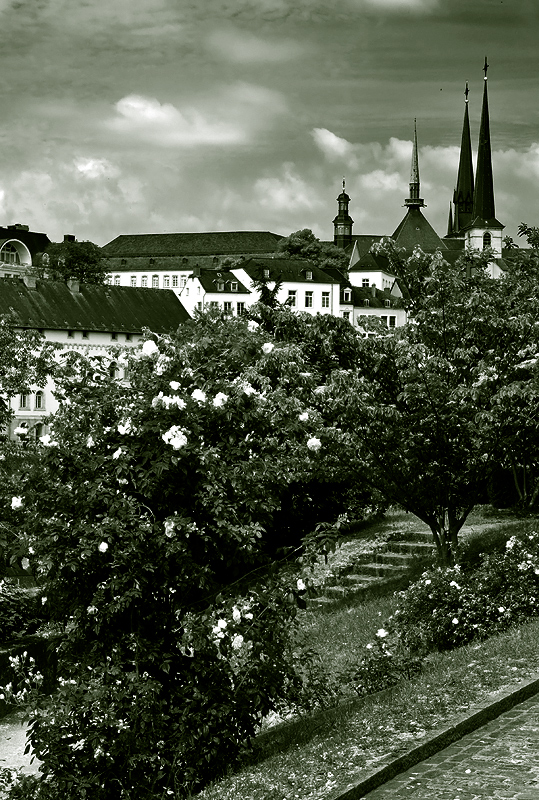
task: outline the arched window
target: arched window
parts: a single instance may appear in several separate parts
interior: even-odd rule
[[[20,257],[17,249],[12,243],[7,243],[0,252],[0,257],[3,262],[13,264],[20,264]]]
[[[116,286],[120,286],[120,275],[115,275],[114,278],[114,285]]]
[[[152,288],[159,288],[159,276],[157,275],[153,275],[152,278]]]
[[[146,276],[142,276],[141,279],[141,287],[145,288],[148,287],[148,277]]]
[[[163,278],[163,288],[169,288],[170,286],[170,277],[169,275],[165,275]]]
[[[483,249],[490,248],[492,243],[492,237],[490,233],[486,231],[483,235]]]
[[[40,390],[35,392],[35,408],[36,410],[40,410],[44,409],[45,406],[44,401],[44,392]]]
[[[117,363],[114,361],[110,363],[109,368],[109,376],[114,379],[116,379],[120,377],[120,370]]]

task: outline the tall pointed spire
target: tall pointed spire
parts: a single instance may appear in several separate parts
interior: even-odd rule
[[[466,81],[465,98],[465,106],[457,181],[453,199],[455,210],[453,222],[453,233],[457,234],[472,221],[474,193],[474,179],[468,105],[469,85]]]
[[[414,120],[414,135],[412,155],[410,180],[409,187],[409,197],[405,201],[405,205],[409,207],[417,207],[417,208],[425,206],[424,200],[420,198],[420,183],[418,157],[417,134],[417,129],[416,120]]]
[[[491,150],[487,84],[487,74],[488,66],[487,59],[485,56],[484,74],[484,86],[478,150],[476,178],[474,196],[472,219],[471,224],[475,226],[481,226],[500,225],[495,216],[495,209]]]

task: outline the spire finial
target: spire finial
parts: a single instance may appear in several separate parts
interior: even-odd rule
[[[344,193],[345,190],[345,177],[343,176],[342,183],[342,187]]]
[[[483,70],[485,74],[484,77],[485,80],[487,80],[487,72],[489,65],[487,62],[487,56],[485,56],[485,60]]]
[[[468,81],[466,81],[464,96],[465,94],[465,102],[468,103],[468,99],[469,91]]]

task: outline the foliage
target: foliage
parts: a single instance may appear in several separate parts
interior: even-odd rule
[[[279,242],[278,249],[280,253],[290,258],[306,259],[322,269],[327,268],[335,268],[343,272],[347,272],[349,259],[344,250],[331,243],[326,243],[319,240],[310,229],[302,229],[291,234]]]
[[[5,581],[0,581],[0,641],[4,643],[14,637],[35,632],[45,621],[45,615],[39,594],[10,584]]]
[[[60,689],[48,703],[35,705],[31,723],[32,747],[43,763],[43,778],[33,797],[60,798],[76,786],[78,794],[90,798],[131,797],[134,785],[141,800],[170,792],[182,797],[233,766],[266,714],[282,704],[315,703],[305,677],[316,672],[316,657],[306,649],[295,650],[290,632],[305,590],[292,571],[277,571],[271,530],[285,494],[301,492],[312,480],[339,478],[339,458],[330,445],[336,431],[312,405],[320,377],[299,343],[278,340],[252,321],[209,313],[183,326],[175,336],[152,337],[125,359],[130,375],[129,386],[110,378],[109,362],[117,353],[104,360],[67,351],[57,391],[61,405],[43,442],[42,461],[23,491],[25,542],[39,577],[46,583],[51,616],[63,624],[66,635],[59,651]]]
[[[539,535],[532,532],[511,537],[506,544],[505,552],[485,556],[479,568],[471,573],[462,573],[459,567],[432,570],[423,574],[420,580],[399,594],[399,605],[390,619],[391,630],[399,636],[404,645],[413,651],[422,654],[435,650],[448,650],[504,630],[515,623],[539,614]]]
[[[363,475],[392,502],[415,514],[431,527],[441,563],[451,564],[458,559],[458,533],[473,505],[482,501],[492,461],[508,456],[524,424],[531,434],[537,421],[535,413],[525,422],[528,395],[512,407],[510,397],[503,399],[511,380],[521,372],[528,353],[539,349],[536,294],[528,301],[529,283],[523,289],[514,278],[492,279],[487,272],[488,255],[468,253],[451,266],[438,254],[428,256],[418,251],[403,264],[399,252],[390,248],[393,261],[401,260],[401,272],[412,274],[408,325],[389,336],[366,340],[359,352],[356,369],[332,371],[322,399],[341,431],[343,451],[354,447],[363,460]],[[522,437],[518,458],[526,447],[527,437]]]
[[[395,685],[402,680],[410,678],[421,671],[421,659],[416,657],[411,654],[400,639],[382,628],[378,630],[375,641],[366,645],[368,652],[359,663],[346,673],[345,681],[351,683],[356,693],[360,696],[372,694]]]
[[[60,243],[53,243],[48,246],[41,258],[41,262],[38,266],[38,273],[52,280],[66,280],[70,278],[76,279],[83,283],[92,284],[105,284],[107,281],[108,267],[101,253],[101,248],[89,241],[65,241]]]

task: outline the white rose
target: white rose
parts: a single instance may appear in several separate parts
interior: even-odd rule
[[[170,387],[173,391],[177,391],[180,387],[180,383],[176,381],[170,381],[169,385]]]
[[[103,542],[100,543],[98,547],[99,552],[103,553],[107,552],[107,551],[109,547],[108,543],[103,541]]]
[[[116,460],[122,455],[122,448],[120,447],[113,453],[112,457],[115,461]]]
[[[306,588],[306,586],[303,580],[302,579],[298,579],[297,582],[297,587],[298,591],[304,591]]]
[[[274,348],[274,344],[270,342],[268,342],[263,344],[262,349],[263,353],[265,354],[269,354]]]
[[[239,623],[241,620],[241,613],[238,607],[234,606],[233,610],[233,614],[232,614],[234,622]]]
[[[380,638],[384,638],[388,636],[388,632],[384,629],[382,628],[377,631],[376,636]]]
[[[201,390],[197,388],[192,393],[192,398],[198,402],[202,403],[206,401],[206,394]]]
[[[215,397],[213,401],[213,405],[216,407],[220,407],[224,405],[227,401],[229,397],[225,394],[221,392],[219,392]]]
[[[253,320],[250,320],[248,323],[248,330],[253,331],[254,331],[259,327],[259,323]]]
[[[307,442],[307,448],[312,451],[314,452],[318,452],[319,451],[321,447],[321,440],[315,437],[311,437]]]
[[[23,506],[23,502],[21,497],[12,497],[11,504],[11,508],[13,509],[17,509],[22,507]]]
[[[244,637],[240,634],[236,634],[233,639],[232,642],[232,647],[235,651],[236,650],[240,649],[242,646],[244,641]]]
[[[159,352],[159,350],[156,344],[153,340],[146,340],[142,346],[142,355],[149,357]]]
[[[304,422],[308,421],[309,417],[309,415],[307,411],[306,411],[299,415],[299,421]]]

